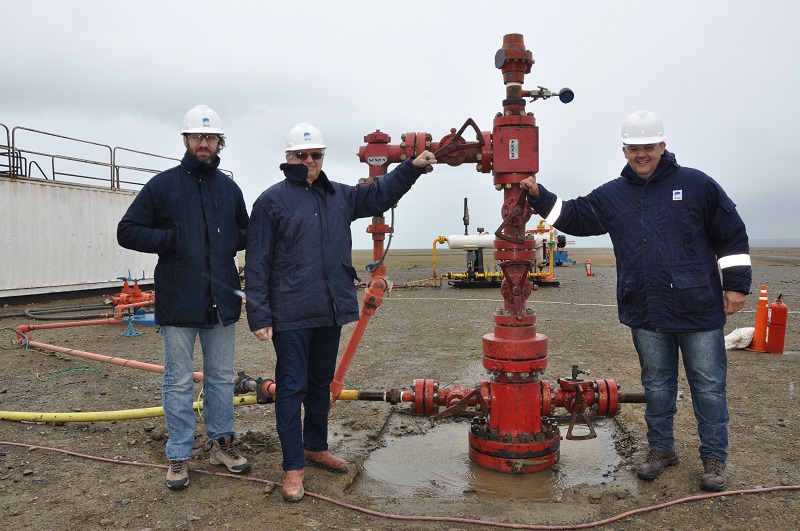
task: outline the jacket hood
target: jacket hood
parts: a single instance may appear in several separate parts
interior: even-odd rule
[[[662,177],[671,173],[680,167],[674,154],[665,149],[664,153],[661,158],[658,165],[650,178],[646,180],[644,180],[635,173],[627,162],[621,173],[621,175],[630,183],[642,184]]]
[[[220,163],[220,159],[218,155],[209,163],[202,162],[194,156],[190,154],[187,149],[181,162],[183,169],[192,174],[200,174],[208,176],[212,176],[215,175]]]
[[[288,180],[296,184],[303,185],[307,184],[306,180],[308,169],[304,164],[297,164],[281,163],[280,168]],[[323,170],[319,175],[312,183],[312,187],[322,186],[327,193],[334,194],[335,190]]]

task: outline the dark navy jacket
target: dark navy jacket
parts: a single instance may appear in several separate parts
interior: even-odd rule
[[[242,300],[238,293],[241,287],[235,258],[237,251],[245,249],[248,214],[241,189],[229,176],[218,170],[219,158],[209,165],[203,164],[187,152],[179,165],[152,177],[137,195],[118,225],[117,236],[119,244],[126,248],[147,253],[157,253],[159,257],[155,272],[155,320],[158,325],[199,327],[208,328],[218,321],[214,306],[218,308],[220,321],[226,326],[237,321],[241,315]]]
[[[609,234],[613,245],[617,268],[617,298],[620,321],[625,325],[666,332],[705,331],[724,327],[723,289],[749,294],[751,278],[748,238],[744,224],[733,202],[713,179],[698,170],[678,166],[674,154],[665,151],[653,175],[644,181],[627,164],[619,177],[598,187],[586,196],[564,202],[541,185],[539,198],[528,197],[530,205],[553,226],[566,233],[576,236]]]
[[[326,326],[340,326],[359,318],[355,270],[352,265],[352,243],[350,225],[356,219],[371,216],[380,216],[389,209],[410,189],[422,172],[407,160],[376,182],[354,186],[329,181],[323,171],[311,186],[306,182],[307,168],[303,165],[280,165],[286,178],[263,192],[253,205],[248,238],[245,269],[247,317],[251,331],[269,327],[277,331]]]

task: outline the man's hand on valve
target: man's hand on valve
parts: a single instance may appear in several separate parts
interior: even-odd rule
[[[539,191],[535,176],[531,176],[524,179],[520,182],[520,188],[528,193],[532,197],[538,197]]]
[[[414,158],[412,161],[413,165],[419,168],[423,168],[429,165],[435,164],[437,162],[435,157],[433,153],[427,150],[425,150]]]

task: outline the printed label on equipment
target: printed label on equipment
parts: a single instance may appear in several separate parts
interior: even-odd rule
[[[519,159],[519,139],[511,139],[509,142],[509,159],[514,160]]]
[[[388,157],[384,156],[372,156],[374,157],[368,157],[366,162],[370,165],[375,166],[382,166],[386,164],[388,160]]]

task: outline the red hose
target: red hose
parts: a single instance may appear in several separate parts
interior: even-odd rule
[[[631,510],[605,519],[582,524],[564,525],[550,525],[520,524],[465,518],[433,516],[402,515],[375,511],[307,491],[305,491],[306,496],[316,498],[338,506],[376,517],[395,520],[439,522],[480,525],[515,529],[560,531],[564,530],[585,529],[596,527],[620,520],[631,515],[640,514],[684,503],[725,496],[751,494],[759,494],[778,491],[800,490],[800,485],[792,485],[710,493],[682,498],[654,505]],[[76,457],[109,463],[133,466],[158,468],[165,469],[166,465],[125,461],[82,454],[65,450],[13,442],[0,441],[0,446],[13,446],[54,452]],[[272,486],[282,484],[267,480],[253,477],[191,469],[190,473],[195,473],[225,477],[265,484]]]

